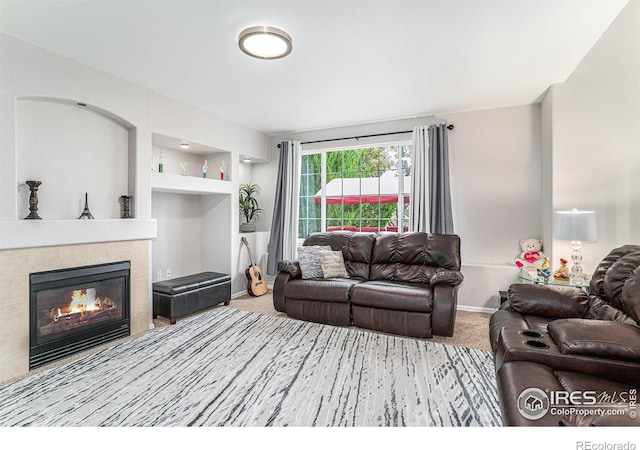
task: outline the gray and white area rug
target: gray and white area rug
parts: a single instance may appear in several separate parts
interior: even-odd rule
[[[364,426],[408,427],[419,426],[497,426],[501,424],[492,357],[489,352],[346,328],[335,327],[242,311],[226,307],[218,307],[157,331],[0,387],[0,426],[80,427],[261,426],[357,427]]]

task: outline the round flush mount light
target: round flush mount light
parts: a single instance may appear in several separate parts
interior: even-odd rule
[[[183,150],[185,150],[189,149],[189,144],[187,143],[181,143],[180,145]]]
[[[246,29],[239,34],[238,45],[243,52],[251,56],[261,59],[276,59],[281,58],[292,52],[292,38],[285,32],[277,28],[268,26],[255,26]]]

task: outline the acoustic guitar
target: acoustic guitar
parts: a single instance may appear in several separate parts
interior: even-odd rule
[[[242,241],[247,248],[251,265],[246,269],[245,274],[248,281],[247,284],[247,290],[249,295],[254,296],[260,296],[266,293],[268,289],[266,281],[263,279],[261,270],[254,262],[250,246],[246,238],[242,237]]]

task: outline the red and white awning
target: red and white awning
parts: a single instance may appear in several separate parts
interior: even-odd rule
[[[327,204],[352,204],[371,203],[375,204],[380,203],[398,203],[398,194],[401,187],[404,194],[402,197],[404,203],[409,203],[409,196],[411,181],[409,176],[404,176],[401,185],[395,171],[386,171],[380,177],[360,178],[335,178],[326,184],[326,200]],[[322,192],[318,191],[314,196],[315,203],[320,205]]]

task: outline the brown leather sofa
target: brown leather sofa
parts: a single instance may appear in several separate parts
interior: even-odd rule
[[[349,278],[302,278],[298,261],[282,261],[278,263],[278,272],[273,289],[274,308],[298,319],[340,326],[355,326],[400,335],[421,338],[430,338],[434,335],[452,336],[455,323],[458,287],[462,281],[459,237],[455,235],[442,235],[417,232],[383,232],[379,233],[337,231],[311,234],[302,245],[327,245],[342,252]]]
[[[611,251],[599,264],[591,279],[588,293],[576,287],[560,287],[530,284],[513,284],[508,291],[508,300],[491,316],[489,334],[495,360],[496,378],[504,425],[522,426],[573,426],[577,425],[608,426],[640,425],[636,404],[640,381],[640,245],[625,245]]]

